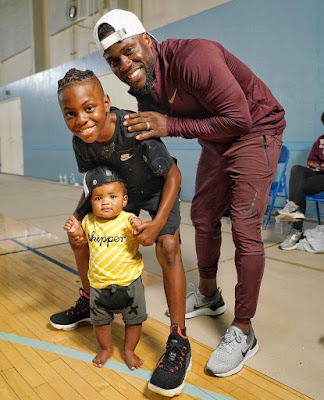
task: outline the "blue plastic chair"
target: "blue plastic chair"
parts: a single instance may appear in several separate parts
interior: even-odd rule
[[[322,202],[323,204],[324,200],[324,191],[312,195],[308,195],[306,196],[306,200],[313,201],[315,201],[316,207],[317,217],[318,225],[321,225],[321,216],[319,208],[319,203]]]
[[[287,183],[286,170],[289,159],[290,153],[286,146],[282,145],[280,156],[278,161],[278,165],[282,164],[281,172],[279,176],[278,180],[272,181],[270,190],[269,195],[271,197],[270,204],[268,207],[267,215],[264,224],[264,229],[266,228],[270,218],[273,208],[280,208],[274,205],[277,197],[284,197],[287,201],[288,197],[288,192]]]

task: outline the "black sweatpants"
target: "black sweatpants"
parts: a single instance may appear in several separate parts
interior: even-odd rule
[[[306,196],[318,193],[324,190],[324,172],[318,172],[306,167],[298,165],[292,166],[291,173],[289,183],[289,199],[299,206],[302,213],[305,213],[306,207]],[[303,220],[293,222],[293,228],[300,230],[302,230],[303,226]]]

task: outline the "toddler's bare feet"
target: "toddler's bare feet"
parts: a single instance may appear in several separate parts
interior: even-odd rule
[[[111,349],[104,349],[96,355],[94,359],[93,360],[93,364],[95,367],[102,368],[103,366],[106,362],[112,355],[114,351],[112,347]]]
[[[134,369],[142,368],[144,361],[137,356],[132,350],[124,350],[123,353],[123,357],[126,363],[131,370],[136,370]]]

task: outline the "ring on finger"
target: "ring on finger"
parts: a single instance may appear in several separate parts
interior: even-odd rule
[[[150,128],[150,123],[148,122],[146,122],[147,128],[147,130],[150,130],[151,126]]]

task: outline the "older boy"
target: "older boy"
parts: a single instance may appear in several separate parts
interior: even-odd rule
[[[185,328],[185,304],[186,282],[181,257],[179,238],[180,212],[179,195],[181,176],[179,169],[161,141],[153,138],[142,142],[136,141],[136,134],[131,134],[122,124],[127,111],[111,109],[109,97],[104,94],[101,84],[92,71],[82,71],[71,69],[58,84],[58,98],[66,125],[74,135],[73,145],[80,172],[85,172],[98,165],[105,165],[119,173],[124,180],[128,189],[129,202],[125,210],[138,215],[141,209],[148,211],[153,219],[140,225],[137,229],[137,240],[144,245],[152,245],[156,240],[156,256],[162,268],[165,293],[170,312],[171,326],[165,353],[153,375],[156,379],[151,380],[151,388],[167,396],[173,396],[180,393],[184,385],[185,378],[191,366],[191,351]],[[89,283],[87,277],[89,254],[88,245],[78,245],[70,240],[83,286],[83,292],[75,306],[63,312],[51,316],[50,320],[53,326],[59,329],[74,329],[80,321],[89,318],[88,303]],[[168,376],[167,380],[160,374],[163,370]],[[79,220],[83,217],[79,213],[74,213]]]

